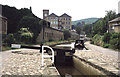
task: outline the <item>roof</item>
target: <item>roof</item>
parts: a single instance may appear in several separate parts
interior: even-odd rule
[[[70,31],[71,35],[80,35],[75,32]]]
[[[0,14],[0,18],[8,19],[5,17]]]
[[[72,17],[70,16],[69,15],[65,13],[60,16],[61,17]]]
[[[56,14],[52,13],[51,14],[46,17],[58,17]]]
[[[120,17],[114,19],[108,22],[111,22],[109,23],[116,22],[120,22]]]

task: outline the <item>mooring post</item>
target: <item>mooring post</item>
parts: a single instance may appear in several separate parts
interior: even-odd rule
[[[40,44],[40,53],[42,53],[42,48],[43,44]]]

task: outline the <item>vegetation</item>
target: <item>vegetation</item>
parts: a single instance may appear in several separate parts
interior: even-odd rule
[[[117,16],[116,12],[112,11],[109,11],[105,17],[103,18],[102,18],[95,23],[93,25],[92,33],[93,35],[97,34],[104,35],[105,31],[106,33],[108,29],[108,21],[109,21],[117,17]]]
[[[97,21],[99,18],[86,18],[88,19],[83,19],[75,21],[72,21],[72,25],[77,25],[78,23],[82,23],[83,20],[85,23],[86,24],[91,24]]]
[[[41,30],[42,26],[42,24],[40,24],[40,20],[37,18],[33,16],[31,16],[27,15],[29,16],[25,16],[20,20],[18,28],[19,29],[23,28],[27,28],[34,34],[32,42],[34,42],[32,43],[36,42],[36,39]]]
[[[6,39],[2,40],[6,43],[8,43],[9,46],[11,43],[21,43],[19,42],[24,43],[36,43],[36,39],[41,30],[42,26],[42,20],[34,15],[31,10],[27,8],[17,9],[14,7],[10,7],[6,5],[2,5],[2,10],[3,16],[7,17],[8,21],[7,31],[8,35],[7,35]]]
[[[110,48],[118,50],[120,50],[120,33],[113,33],[107,32],[108,28],[108,21],[109,21],[116,18],[117,17],[119,17],[119,15],[117,15],[115,11],[109,10],[111,11],[108,11],[105,17],[98,20],[92,24],[87,24],[82,27],[81,26],[82,30],[86,33],[84,34],[88,34],[86,35],[92,38],[92,39],[91,43],[95,44],[99,46],[101,46],[105,48]]]
[[[63,43],[69,42],[73,42],[75,40],[68,40],[70,41],[66,40],[61,40],[63,41],[58,41],[46,42],[42,43],[45,45],[53,45]]]
[[[71,37],[71,36],[70,32],[68,30],[64,30],[63,34],[64,32],[64,39],[67,40],[69,40],[67,39]]]
[[[80,36],[81,32],[81,29],[82,31],[81,27],[78,26],[74,29],[76,29],[76,31]]]
[[[101,35],[97,34],[93,37],[92,42],[93,44],[101,46],[105,48],[111,48],[116,50],[120,50],[120,33],[104,33],[104,35]]]

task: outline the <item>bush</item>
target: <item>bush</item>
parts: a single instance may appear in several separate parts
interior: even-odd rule
[[[109,43],[111,35],[111,33],[104,33],[103,41],[106,43]]]
[[[21,41],[27,43],[31,43],[32,41],[33,34],[29,32],[27,33],[22,33],[21,36]]]
[[[30,43],[28,44],[32,43],[33,37],[33,33],[30,32],[28,28],[22,28],[14,35],[16,35],[15,39],[16,38],[18,43]]]
[[[16,39],[15,39],[13,34],[11,32],[10,35],[9,33],[4,41],[6,44],[7,42],[8,47],[9,46],[13,43],[16,43]]]
[[[64,30],[63,34],[64,32],[64,39],[67,40],[69,40],[67,39],[71,37],[71,36],[70,32],[68,30]]]
[[[95,35],[92,40],[91,43],[96,45],[103,46],[105,48],[110,48],[118,50],[120,50],[120,33],[104,33],[104,36],[102,36],[98,34]]]
[[[116,49],[120,50],[120,33],[112,33],[111,39],[110,42],[110,46],[112,49]]]
[[[118,44],[119,46],[118,42],[118,38],[114,39],[111,39],[110,42],[110,47],[113,49],[118,49]]]
[[[56,41],[54,39],[50,38],[49,41],[49,42]]]
[[[103,47],[105,48],[109,48],[110,46],[110,44],[104,44]]]
[[[103,46],[104,44],[104,42],[102,40],[103,38],[104,37],[98,34],[97,34],[93,37],[92,41],[94,41],[92,43],[96,44],[94,45]]]

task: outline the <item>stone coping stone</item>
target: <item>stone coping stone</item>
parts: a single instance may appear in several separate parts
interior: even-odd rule
[[[120,70],[118,65],[118,61],[117,57],[114,57],[110,55],[104,54],[100,52],[92,51],[76,51],[74,55],[82,59],[84,59],[84,60],[94,64],[95,65],[101,67],[106,70],[111,72],[117,75],[119,74],[118,71]]]

